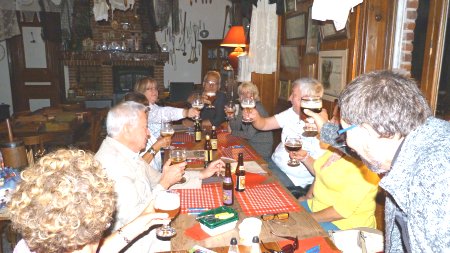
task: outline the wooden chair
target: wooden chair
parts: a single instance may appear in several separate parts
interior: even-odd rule
[[[29,161],[28,161],[30,165],[32,164],[41,157],[53,149],[52,141],[53,143],[59,137],[52,133],[42,133],[40,134],[25,136],[21,137],[21,138],[24,142],[25,147],[27,152]]]
[[[103,131],[106,117],[108,112],[108,108],[101,108],[103,109],[98,109],[94,111],[90,112],[87,119],[89,123],[89,127],[87,132],[80,139],[74,143],[74,146],[85,150],[89,150],[93,152],[97,151],[104,137]]]

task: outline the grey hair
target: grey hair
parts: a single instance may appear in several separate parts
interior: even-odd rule
[[[347,85],[340,95],[339,102],[341,113],[341,119],[350,124],[361,124],[365,123],[369,125],[382,137],[388,138],[398,134],[402,137],[406,136],[412,131],[425,122],[428,117],[432,116],[432,112],[424,96],[418,87],[417,83],[412,79],[400,74],[384,70],[386,71],[376,71],[360,75]]]
[[[302,96],[318,96],[322,97],[323,95],[324,90],[323,86],[318,80],[311,78],[300,78],[293,81],[291,91],[298,86],[300,88]]]
[[[106,124],[108,136],[113,138],[117,136],[122,130],[125,125],[130,124],[135,124],[138,120],[139,116],[139,112],[144,111],[142,112],[147,112],[148,108],[142,104],[132,101],[127,101],[118,104],[109,110],[106,121]]]
[[[220,90],[221,82],[221,74],[217,71],[208,71],[205,75],[203,79],[203,83],[204,82],[207,80],[208,76],[215,76],[218,80],[218,86]]]

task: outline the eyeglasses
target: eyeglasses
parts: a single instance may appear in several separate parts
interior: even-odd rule
[[[284,220],[289,218],[289,213],[279,213],[275,214],[267,214],[261,215],[261,219],[265,221],[277,219],[280,220]]]
[[[204,82],[204,83],[211,86],[219,84],[215,81],[207,80],[205,81]]]
[[[271,253],[293,253],[297,250],[299,245],[298,240],[298,236],[294,237],[296,238],[289,236],[281,236],[276,234],[271,231],[271,235],[272,234],[278,237],[283,238],[294,242],[291,244],[286,245],[281,248],[281,251],[274,250],[269,248],[261,241],[261,243],[265,249],[269,251]]]
[[[339,136],[336,139],[337,142],[339,143],[343,143],[343,146],[346,146],[345,142],[346,142],[347,137],[346,132],[358,126],[355,123],[354,125],[350,125],[349,127],[342,129],[338,130],[337,132]]]

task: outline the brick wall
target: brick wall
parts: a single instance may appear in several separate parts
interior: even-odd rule
[[[412,52],[413,48],[414,33],[415,23],[417,16],[417,9],[419,4],[419,0],[407,0],[406,4],[404,24],[403,25],[402,48],[401,57],[400,68],[410,73],[411,69]]]

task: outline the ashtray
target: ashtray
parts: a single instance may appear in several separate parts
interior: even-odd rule
[[[164,225],[160,227],[156,230],[156,235],[158,239],[163,240],[167,240],[175,236],[176,235],[176,231],[173,227],[169,226],[164,226]]]

